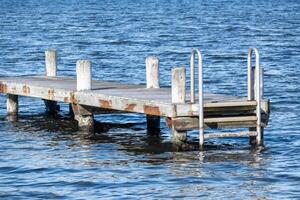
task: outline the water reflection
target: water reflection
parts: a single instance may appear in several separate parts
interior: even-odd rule
[[[168,128],[164,127],[162,129],[162,134],[156,134],[147,133],[145,127],[146,126],[145,122],[135,123],[128,123],[124,124],[95,121],[95,129],[96,135],[91,138],[85,138],[82,133],[78,130],[77,121],[67,115],[55,115],[37,114],[33,115],[21,115],[17,122],[9,123],[11,125],[16,129],[15,131],[33,134],[30,136],[43,137],[51,137],[50,144],[54,146],[61,141],[75,141],[68,147],[71,148],[78,146],[86,148],[108,143],[121,145],[117,148],[136,155],[142,155],[149,152],[151,155],[162,154],[168,152],[177,152],[179,149],[174,145],[170,141],[166,135],[170,134]],[[191,149],[184,149],[191,151],[191,153],[181,152],[176,153],[171,157],[164,159],[164,162],[172,162],[183,163],[184,161],[189,162],[192,160],[197,160],[201,162],[209,162],[213,163],[222,162],[229,162],[233,161],[250,164],[253,168],[259,166],[263,160],[261,156],[266,149],[265,147],[253,147],[243,144],[237,144],[233,145],[227,144],[215,144],[211,142],[206,145],[205,151],[199,153],[197,143],[192,141],[190,143]],[[154,160],[149,160],[149,163],[155,164]]]

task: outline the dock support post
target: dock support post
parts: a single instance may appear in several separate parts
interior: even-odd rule
[[[157,57],[151,56],[149,57],[147,57],[145,61],[146,65],[146,78],[147,88],[158,88],[160,87],[159,76],[159,60]],[[147,132],[156,134],[159,133],[160,129],[160,116],[146,115],[147,123]]]
[[[72,104],[72,110],[74,114],[74,118],[78,121],[78,126],[80,130],[81,131],[85,133],[86,133],[87,136],[89,136],[93,135],[94,129],[94,122],[92,108],[91,110],[88,106],[84,106],[77,104]]]
[[[51,77],[55,77],[57,74],[57,56],[56,51],[52,49],[49,49],[45,51],[45,60],[46,76]],[[57,114],[60,108],[56,101],[46,100],[44,100],[44,101],[46,108],[46,112],[50,114]]]
[[[92,88],[92,77],[91,66],[91,62],[87,60],[78,60],[76,64],[77,84],[77,91],[91,90]],[[78,122],[78,125],[81,131],[86,132],[90,135],[93,135],[94,129],[94,122],[93,113],[89,111],[84,106],[76,104],[72,104],[72,109],[74,113],[75,118]]]
[[[17,121],[18,115],[18,97],[17,95],[7,94],[7,117],[8,121],[12,121],[11,122]]]
[[[186,99],[186,69],[183,67],[178,67],[173,69],[172,70],[172,102],[173,104],[180,103],[185,103]],[[187,132],[185,131],[176,131],[172,123],[172,132],[173,142],[177,144],[181,144],[187,141]]]

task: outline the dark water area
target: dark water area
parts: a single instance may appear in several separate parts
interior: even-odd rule
[[[265,97],[271,99],[271,116],[269,124],[265,131],[265,148],[251,149],[248,144],[248,139],[215,139],[207,142],[208,149],[203,152],[196,151],[180,152],[173,151],[170,147],[170,131],[162,120],[160,137],[148,136],[146,129],[146,121],[144,115],[134,114],[111,114],[97,116],[99,138],[95,140],[83,139],[78,132],[76,123],[68,115],[68,106],[61,103],[62,111],[57,118],[46,115],[42,100],[27,98],[20,98],[20,120],[13,124],[6,120],[6,97],[0,94],[0,199],[118,199],[122,198],[145,199],[179,198],[240,199],[300,199],[300,88],[300,2],[295,0],[239,1],[143,1],[45,1],[22,1],[0,0],[0,76],[12,76],[44,73],[44,50],[48,48],[58,49],[59,75],[75,76],[75,64],[77,59],[91,59],[93,66],[93,78],[138,84],[145,83],[145,57],[151,55],[156,55],[160,57],[161,86],[170,86],[171,68],[175,66],[188,66],[190,52],[193,47],[201,48],[204,59],[205,91],[242,96],[246,96],[246,56],[249,47],[257,47],[261,55],[261,63],[265,70]],[[188,135],[197,140],[197,131],[193,131]]]

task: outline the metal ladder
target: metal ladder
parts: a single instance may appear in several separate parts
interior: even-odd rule
[[[256,109],[256,115],[257,119],[256,130],[257,135],[256,138],[256,144],[261,145],[262,143],[262,137],[261,116],[261,101],[263,97],[263,69],[260,65],[260,58],[258,50],[255,48],[249,48],[248,53],[247,63],[247,67],[248,71],[247,70],[248,84],[248,99],[249,101],[256,100],[257,104]],[[255,66],[253,69],[252,64],[252,57],[253,51],[255,54]]]
[[[247,65],[248,70],[247,74],[248,80],[248,100],[251,101],[256,100],[256,115],[257,119],[256,126],[256,131],[251,131],[236,133],[214,133],[207,135],[204,134],[204,105],[203,82],[203,58],[201,52],[197,49],[193,48],[191,53],[190,64],[190,103],[195,103],[195,55],[198,54],[198,60],[199,92],[198,90],[199,96],[199,145],[202,150],[205,138],[215,138],[219,136],[224,135],[235,137],[242,136],[256,136],[256,144],[261,145],[262,143],[262,138],[261,115],[261,101],[263,94],[263,70],[260,66],[260,60],[258,50],[255,48],[249,48],[248,52]],[[255,68],[252,67],[252,57],[253,51],[255,54]]]

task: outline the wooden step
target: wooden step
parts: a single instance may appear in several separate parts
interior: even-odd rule
[[[255,113],[257,104],[256,101],[249,101],[245,98],[241,99],[233,100],[230,100],[222,102],[204,102],[204,115],[208,116],[214,114],[218,115],[219,114],[227,114],[225,115],[237,114],[239,115],[245,113]],[[199,114],[199,105],[197,104],[192,104],[187,103],[183,104],[177,104],[176,107],[176,116],[179,117],[198,116]],[[269,114],[269,108],[270,104],[269,100],[266,100],[262,99],[261,102],[261,107],[262,113]]]
[[[226,117],[212,117],[206,118],[204,119],[204,123],[211,123],[228,122],[241,122],[256,121],[257,119],[257,117],[255,116],[230,116]]]
[[[257,136],[257,132],[253,131],[247,131],[243,132],[226,132],[214,133],[210,133],[204,134],[204,139],[218,138],[229,137],[244,137]]]
[[[245,128],[256,127],[257,117],[252,115],[247,115],[249,116],[232,116],[208,117],[204,119],[204,124],[205,128]],[[172,127],[172,123],[173,124],[173,128],[175,128],[175,130],[182,131],[186,131],[195,129],[199,129],[199,121],[198,117],[179,117],[175,118],[166,118],[166,122],[169,127]],[[265,127],[267,123],[268,118],[262,117],[262,126]]]

